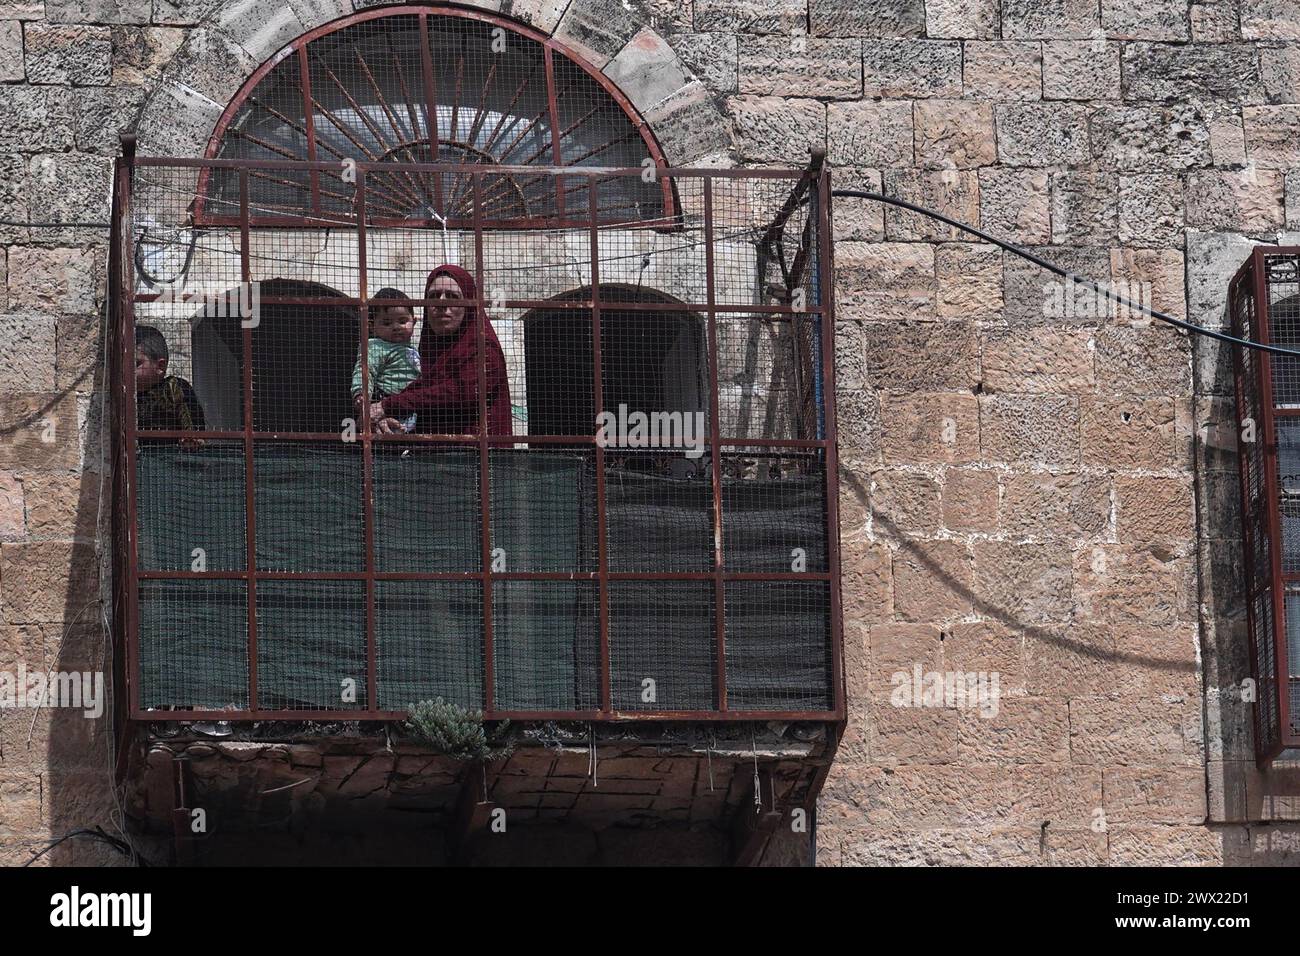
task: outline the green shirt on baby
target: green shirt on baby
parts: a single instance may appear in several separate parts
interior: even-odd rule
[[[373,336],[368,343],[368,378],[372,394],[390,395],[401,391],[420,374],[420,358],[417,350],[408,344],[393,343]],[[362,389],[362,373],[360,359],[355,366],[352,378],[352,394],[354,398],[360,397]]]

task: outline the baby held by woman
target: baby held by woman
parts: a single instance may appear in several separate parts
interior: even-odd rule
[[[421,370],[420,353],[411,345],[415,324],[414,313],[409,305],[371,306],[371,333],[367,348],[368,381],[371,395],[363,398],[362,368],[360,358],[353,371],[351,390],[354,402],[368,410],[370,403],[400,392],[419,376]],[[373,298],[380,300],[409,300],[408,296],[396,288],[383,288]],[[413,413],[400,421],[400,429],[405,432],[413,432],[417,416]]]

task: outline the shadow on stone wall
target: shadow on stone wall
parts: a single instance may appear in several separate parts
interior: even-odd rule
[[[69,474],[66,500],[59,503],[70,541],[47,547],[68,550],[61,568],[52,554],[45,572],[51,577],[51,591],[64,599],[55,617],[60,623],[52,631],[47,666],[55,672],[90,672],[102,680],[101,715],[91,718],[82,710],[66,707],[39,710],[30,745],[43,744],[46,756],[42,787],[45,822],[52,841],[77,831],[101,828],[116,839],[123,839],[113,786],[112,721],[113,697],[111,633],[104,624],[112,609],[101,597],[101,561],[109,561],[113,544],[109,519],[113,477],[108,455],[107,384],[104,373],[104,328],[102,307],[82,331],[93,336],[94,357],[65,392],[86,401],[84,435],[75,421],[73,431],[83,467]],[[102,840],[78,834],[58,844],[45,856],[52,865],[130,865],[129,859]],[[60,575],[66,575],[61,587],[53,587]]]
[[[1213,827],[1222,840],[1224,863],[1238,865],[1300,864],[1300,765],[1278,762],[1265,771],[1256,766],[1253,706],[1243,696],[1244,681],[1252,677],[1245,594],[1245,570],[1238,451],[1238,432],[1232,347],[1199,337],[1196,344],[1198,542],[1200,551],[1202,657],[1204,669],[1209,822],[1248,825]]]

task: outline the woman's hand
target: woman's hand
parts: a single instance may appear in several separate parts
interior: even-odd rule
[[[389,417],[384,417],[377,422],[375,426],[376,431],[381,434],[404,434],[405,430],[397,419]]]
[[[386,417],[382,402],[374,402],[369,405],[369,415],[371,422],[377,424]]]

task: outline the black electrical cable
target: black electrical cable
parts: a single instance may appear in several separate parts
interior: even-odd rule
[[[125,842],[105,832],[98,824],[94,829],[80,828],[71,831],[60,838],[48,842],[47,846],[21,866],[26,867],[31,866],[34,862],[71,838],[83,837],[105,843],[125,856],[138,866],[147,868],[148,862]]]
[[[863,190],[847,189],[832,189],[831,197],[862,198],[895,206],[942,222],[952,227],[976,236],[1066,279],[1092,288],[1118,303],[1194,334],[1204,335],[1226,343],[1290,357],[1300,358],[1300,351],[1243,339],[1221,332],[1193,324],[1132,301],[1089,278],[1072,273],[1008,241],[999,239],[977,228],[953,219],[937,211],[899,199]]]

